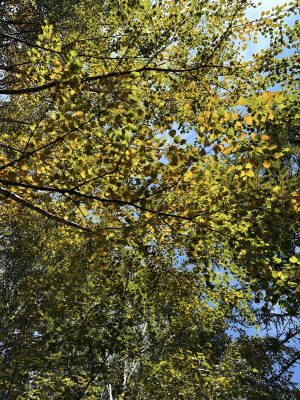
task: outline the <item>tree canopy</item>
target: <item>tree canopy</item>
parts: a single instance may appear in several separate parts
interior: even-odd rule
[[[298,242],[300,193],[297,174],[292,173],[299,166],[297,135],[299,124],[298,69],[299,22],[292,27],[285,23],[286,18],[299,12],[299,0],[275,7],[253,22],[246,17],[247,10],[256,5],[251,1],[166,0],[86,1],[5,1],[1,3],[0,20],[1,61],[0,66],[0,137],[1,265],[2,327],[0,343],[2,390],[4,398],[88,398],[119,399],[158,398],[249,399],[300,397],[289,378],[291,359],[299,359],[297,351],[269,338],[260,339],[242,334],[235,341],[227,331],[238,322],[254,326],[258,320],[264,321],[276,307],[296,320],[299,313],[300,286],[299,281]],[[270,46],[246,59],[247,42],[255,43],[260,34],[270,39]],[[253,297],[257,305],[264,299],[259,318],[252,302]],[[251,348],[262,353],[258,363],[252,358]],[[294,49],[291,55],[282,57],[284,49]],[[274,375],[274,363],[282,372]]]

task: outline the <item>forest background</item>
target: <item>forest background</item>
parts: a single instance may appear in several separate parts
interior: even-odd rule
[[[258,399],[300,399],[300,393],[292,373],[300,359],[299,210],[300,198],[299,165],[299,2],[281,3],[256,14],[256,4],[250,1],[92,1],[0,1],[1,73],[0,193],[1,197],[0,308],[0,399]]]

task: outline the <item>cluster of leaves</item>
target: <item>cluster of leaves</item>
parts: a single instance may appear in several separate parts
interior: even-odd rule
[[[142,256],[133,249],[115,246],[111,248],[97,250],[99,243],[93,243],[79,235],[75,236],[71,229],[61,229],[58,225],[26,212],[22,216],[18,207],[9,211],[2,209],[1,215],[8,222],[1,238],[0,266],[1,270],[0,389],[1,397],[8,399],[72,399],[76,398],[103,399],[156,399],[159,392],[161,398],[185,399],[212,398],[232,399],[237,398],[261,399],[270,397],[296,399],[297,392],[290,382],[289,369],[271,384],[275,377],[274,364],[285,366],[284,357],[290,361],[288,350],[260,338],[251,338],[244,335],[234,341],[226,331],[235,325],[236,314],[250,325],[254,324],[253,314],[249,309],[250,294],[230,286],[230,277],[220,276],[213,289],[208,288],[197,273],[179,266],[174,253],[166,256],[164,246],[145,246]]]
[[[2,55],[0,70],[0,190],[3,251],[3,329],[1,334],[3,387],[4,398],[157,398],[157,387],[161,398],[260,398],[276,393],[277,398],[291,398],[298,395],[290,385],[288,360],[274,379],[268,353],[277,347],[266,341],[245,337],[233,341],[226,332],[226,320],[233,320],[233,308],[244,324],[254,324],[253,315],[258,313],[248,307],[253,291],[257,305],[264,298],[262,310],[266,317],[275,306],[296,317],[299,311],[300,283],[297,251],[299,223],[299,178],[291,171],[298,168],[297,127],[299,123],[298,89],[294,88],[300,54],[279,58],[284,48],[298,48],[299,24],[289,27],[284,24],[285,18],[299,11],[299,2],[295,1],[266,13],[254,22],[244,17],[247,9],[254,6],[250,0],[227,1],[187,0],[65,1],[24,0],[6,3],[0,14],[0,32]],[[267,35],[273,45],[243,62],[240,54],[259,34]],[[258,369],[246,349],[264,349]],[[281,352],[297,360],[292,350],[278,345]],[[282,83],[282,91],[272,92],[268,88],[277,83]],[[232,287],[231,276],[239,286]]]

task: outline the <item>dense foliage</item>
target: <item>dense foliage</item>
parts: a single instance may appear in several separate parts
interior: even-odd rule
[[[0,392],[3,399],[252,399],[300,399],[299,391],[292,383],[291,368],[300,358],[296,340],[299,331],[300,299],[298,244],[300,191],[298,182],[299,156],[298,46],[300,23],[288,27],[284,18],[299,12],[299,1],[267,11],[257,21],[249,21],[245,15],[254,4],[250,1],[167,0],[87,1],[0,1],[0,108],[0,196],[1,206],[0,297]],[[260,34],[270,38],[270,47],[244,61],[248,41],[256,42]],[[264,338],[247,335],[241,326],[252,327],[259,323],[263,327],[277,326],[279,334],[268,333]],[[289,57],[280,56],[285,48],[295,49]],[[280,82],[282,90],[271,89]]]

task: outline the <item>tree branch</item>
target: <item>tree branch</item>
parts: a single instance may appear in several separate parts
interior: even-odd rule
[[[33,47],[39,48],[46,51],[51,52],[58,54],[61,54],[61,52],[53,50],[54,49],[49,49],[45,47],[39,45],[28,41],[24,39],[14,37],[14,36],[6,34],[2,32],[0,32],[0,36],[10,39],[14,40],[15,41],[20,42]]]
[[[174,72],[174,73],[195,71],[204,68],[222,68],[231,69],[235,67],[220,65],[208,65],[202,65],[195,67],[183,69],[162,68],[154,67],[143,67],[135,70],[116,72],[114,72],[102,75],[90,76],[83,79],[82,78],[82,82],[88,82],[102,79],[106,79],[111,77],[131,74],[133,72],[143,72],[150,71],[148,72],[155,71],[165,73],[169,73]],[[28,93],[34,93],[56,86],[59,82],[56,80],[51,82],[44,85],[34,87],[18,89],[6,89],[0,90],[0,94],[7,95],[11,95],[15,94],[18,95]]]
[[[0,194],[4,195],[5,197],[10,198],[20,204],[37,212],[42,215],[46,216],[48,218],[63,224],[87,232],[91,232],[90,228],[82,226],[81,225],[71,221],[62,218],[56,215],[46,211],[40,207],[36,206],[25,200],[19,196],[11,192],[0,187]]]
[[[0,94],[10,95],[14,94],[18,94],[35,93],[55,86],[59,83],[56,80],[49,83],[39,86],[27,88],[19,89],[8,89],[0,90]]]
[[[22,69],[20,69],[15,66],[9,66],[1,65],[0,63],[0,70],[3,70],[9,72],[13,72],[21,74],[26,74],[26,71]]]

